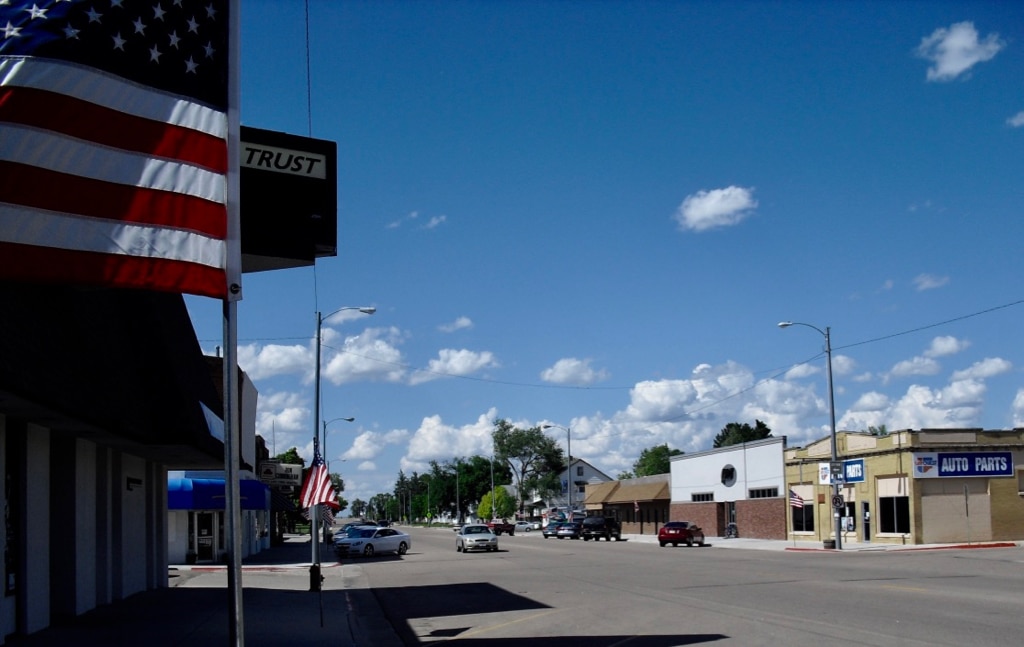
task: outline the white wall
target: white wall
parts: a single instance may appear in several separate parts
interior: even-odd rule
[[[711,493],[715,502],[731,502],[749,499],[749,490],[773,487],[778,488],[779,496],[785,496],[784,460],[783,453],[785,437],[767,439],[698,453],[672,457],[670,466],[671,498],[672,503],[692,502],[692,495]],[[735,471],[735,484],[728,486],[722,483],[722,470],[730,465]]]
[[[150,548],[147,542],[147,513],[146,504],[148,487],[153,487],[152,483],[147,482],[146,462],[142,458],[120,453],[121,466],[119,482],[113,483],[113,496],[120,499],[120,515],[119,519],[121,546],[121,568],[120,597],[124,598],[147,589],[147,552]],[[142,482],[131,490],[127,489],[127,478],[137,479]]]

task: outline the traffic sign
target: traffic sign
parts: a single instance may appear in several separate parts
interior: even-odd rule
[[[833,508],[837,510],[841,510],[845,508],[845,504],[844,497],[839,494],[832,496],[832,504]]]

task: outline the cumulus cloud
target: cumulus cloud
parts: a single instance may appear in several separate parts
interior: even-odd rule
[[[467,350],[441,349],[438,358],[430,361],[426,369],[415,371],[410,378],[410,384],[416,385],[444,377],[468,375],[485,368],[499,366],[492,352],[487,351],[479,352]]]
[[[899,362],[890,370],[889,375],[895,377],[906,377],[916,375],[936,375],[941,369],[940,364],[931,358],[921,357],[915,357],[911,359]]]
[[[543,381],[560,384],[573,384],[584,385],[602,381],[608,378],[608,373],[603,369],[595,369],[590,366],[591,360],[587,359],[582,360],[575,358],[564,358],[559,360],[552,366],[542,371],[540,376]]]
[[[473,323],[469,317],[461,316],[454,321],[450,323],[440,325],[438,328],[441,332],[449,333],[464,329],[468,329],[473,327]]]
[[[980,41],[978,32],[972,22],[966,21],[952,24],[949,28],[937,28],[931,35],[923,38],[916,51],[918,56],[932,62],[927,71],[927,81],[951,81],[962,75],[968,74],[971,68],[981,62],[991,60],[1006,44],[993,32]]]
[[[1016,128],[1024,126],[1024,111],[1021,111],[1011,117],[1007,119],[1007,124],[1012,127]]]
[[[1013,401],[1012,406],[1013,423],[1016,428],[1024,427],[1024,388],[1020,388],[1017,392]]]
[[[913,283],[918,291],[922,291],[939,288],[945,285],[949,282],[949,277],[938,276],[925,273],[922,273],[913,279]]]
[[[700,232],[713,228],[736,225],[752,213],[759,203],[753,198],[753,188],[731,186],[721,189],[703,190],[686,197],[674,216],[680,229]]]
[[[308,347],[296,345],[272,345],[261,346],[257,344],[248,344],[239,347],[237,351],[239,367],[253,380],[260,380],[281,375],[292,374],[302,374],[310,369],[312,355]]]
[[[322,378],[336,385],[361,380],[397,382],[404,378],[405,370],[401,353],[397,347],[405,338],[395,326],[384,328],[368,328],[361,334],[340,339],[340,335],[332,329],[324,328],[322,332],[323,339]]]
[[[933,358],[952,355],[960,352],[966,349],[970,346],[970,342],[965,340],[960,340],[952,336],[940,336],[933,339],[930,347],[924,352],[924,356]]]
[[[951,377],[951,381],[970,380],[981,380],[989,378],[1009,372],[1012,368],[1011,362],[1000,358],[985,358],[966,369],[954,372]]]
[[[362,461],[374,459],[382,453],[387,446],[400,444],[408,440],[410,433],[406,430],[400,429],[386,432],[364,431],[355,437],[350,448],[341,454],[342,459]]]
[[[429,464],[431,460],[441,461],[450,460],[454,457],[477,455],[490,456],[492,449],[492,440],[493,422],[497,416],[497,410],[492,408],[469,424],[460,426],[446,425],[439,415],[425,417],[418,428],[409,439],[407,454],[401,459],[401,469],[408,473],[412,471],[424,472],[429,469]]]

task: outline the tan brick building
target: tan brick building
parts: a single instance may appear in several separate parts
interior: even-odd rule
[[[837,433],[838,453],[842,467],[842,506],[836,510],[842,519],[843,542],[921,544],[1024,540],[1024,430],[927,429],[897,431],[881,437],[859,432]],[[830,470],[831,440],[826,438],[804,447],[785,449],[785,476],[789,489],[803,501],[803,507],[786,506],[788,536],[796,540],[834,540],[834,524]]]

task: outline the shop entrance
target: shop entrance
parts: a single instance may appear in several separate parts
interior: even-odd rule
[[[863,538],[863,542],[871,542],[870,525],[870,512],[869,503],[868,501],[861,502],[862,516]]]
[[[196,549],[197,561],[203,562],[208,561],[214,561],[215,557],[214,548],[214,515],[210,512],[196,512]]]

